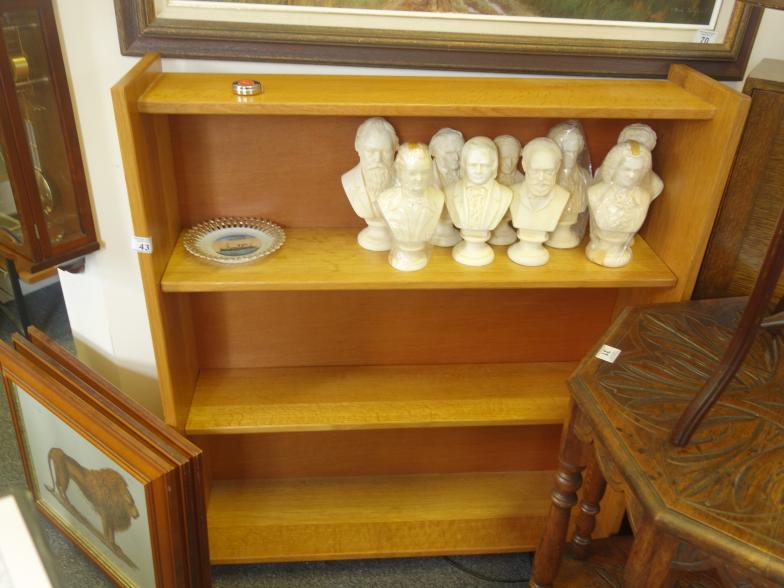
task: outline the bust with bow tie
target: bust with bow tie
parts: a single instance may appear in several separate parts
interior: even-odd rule
[[[462,241],[453,248],[452,257],[458,262],[466,265],[481,266],[491,263],[494,258],[494,251],[486,242],[508,209],[512,196],[511,189],[496,181],[498,166],[498,152],[495,143],[487,137],[475,137],[466,142],[461,152],[461,179],[446,188],[446,197],[449,214],[455,226],[459,228]]]

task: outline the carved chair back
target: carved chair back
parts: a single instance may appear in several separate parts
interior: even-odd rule
[[[705,416],[718,399],[740,366],[755,340],[759,328],[776,328],[784,326],[784,298],[779,303],[773,314],[767,317],[769,302],[784,266],[784,210],[780,216],[757,279],[737,328],[717,368],[688,405],[673,429],[669,440],[676,446],[682,447],[686,445]]]

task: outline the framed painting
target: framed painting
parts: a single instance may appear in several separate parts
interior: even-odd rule
[[[780,10],[784,9],[784,0],[744,0],[748,3],[754,4],[763,7]]]
[[[40,511],[113,579],[119,586],[138,587],[175,585],[182,573],[180,557],[183,528],[176,523],[177,502],[172,489],[177,487],[178,472],[136,438],[59,382],[44,373],[4,344],[0,342],[0,361],[4,383],[29,488]]]
[[[685,63],[718,79],[742,79],[763,10],[758,6],[731,0],[556,0],[470,0],[114,0],[122,53],[137,56],[154,50],[166,57],[231,59],[501,72],[664,77],[671,62]]]
[[[36,368],[65,386],[84,402],[102,412],[116,427],[123,428],[142,444],[158,455],[179,472],[175,510],[182,532],[177,534],[182,538],[180,560],[187,563],[177,574],[192,586],[211,586],[211,576],[206,519],[206,504],[203,456],[202,450],[122,392],[36,327],[32,326],[28,330],[29,340],[16,334],[12,336],[14,351]]]

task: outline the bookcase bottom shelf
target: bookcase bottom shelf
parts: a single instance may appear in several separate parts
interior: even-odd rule
[[[457,474],[217,481],[213,483],[208,510],[208,523],[211,563],[216,564],[295,561],[533,551],[541,534],[549,508],[554,473],[550,471],[467,473]]]

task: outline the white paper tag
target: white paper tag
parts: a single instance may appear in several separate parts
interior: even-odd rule
[[[594,357],[598,358],[598,359],[612,363],[617,359],[621,352],[621,350],[608,345],[603,345]]]
[[[133,236],[131,242],[131,246],[132,250],[141,253],[150,254],[153,252],[152,237],[143,237]]]
[[[698,30],[695,35],[695,42],[702,44],[708,44],[713,43],[716,36],[716,31],[710,30]]]

